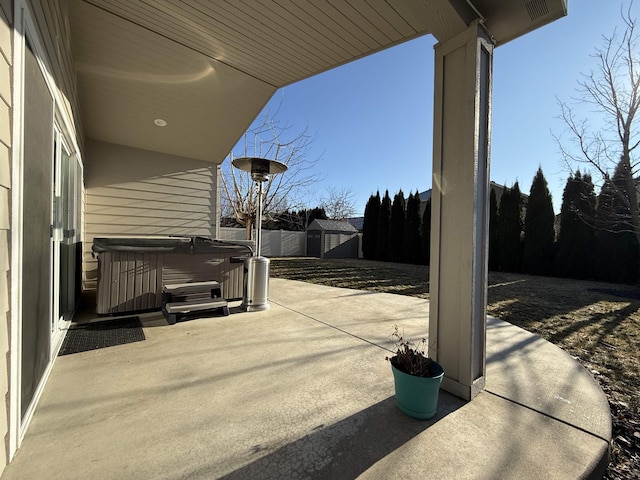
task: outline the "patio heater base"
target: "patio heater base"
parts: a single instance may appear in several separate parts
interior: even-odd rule
[[[270,306],[268,298],[269,276],[269,266],[270,262],[268,258],[260,256],[246,258],[244,265],[245,274],[244,277],[244,296],[241,306],[244,310],[249,312],[269,309]]]
[[[242,306],[246,312],[251,312],[269,310],[270,306],[269,302],[265,302],[264,304],[258,305],[252,305]]]

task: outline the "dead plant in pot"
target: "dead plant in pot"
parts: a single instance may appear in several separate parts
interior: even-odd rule
[[[397,406],[404,413],[414,418],[425,419],[432,418],[436,414],[439,389],[444,373],[442,366],[426,355],[427,341],[424,337],[417,343],[401,335],[397,324],[391,336],[395,344],[395,355],[386,358],[391,362],[394,379]]]

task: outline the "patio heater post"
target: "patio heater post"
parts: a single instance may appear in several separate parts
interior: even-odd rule
[[[263,211],[263,183],[269,180],[270,175],[284,173],[287,169],[286,165],[278,161],[252,157],[242,157],[232,161],[233,166],[250,174],[257,186],[258,201],[256,219],[256,247],[252,256],[246,259],[244,263],[244,292],[242,306],[246,311],[257,311],[269,309],[268,293],[269,277],[269,259],[261,256],[262,240],[261,228]]]
[[[257,181],[257,194],[258,200],[256,220],[256,248],[252,256],[260,256],[261,251],[262,239],[262,235],[261,228],[262,220],[263,198],[263,181]]]

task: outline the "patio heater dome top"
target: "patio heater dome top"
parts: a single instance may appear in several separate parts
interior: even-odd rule
[[[253,180],[258,181],[266,181],[268,175],[284,173],[288,168],[284,163],[274,160],[256,157],[239,157],[232,161],[233,166],[245,172],[251,173]]]

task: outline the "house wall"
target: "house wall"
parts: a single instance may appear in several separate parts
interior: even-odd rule
[[[54,128],[54,118],[45,114],[38,119],[44,127],[48,125],[46,137],[36,138],[23,134],[22,120],[25,114],[25,100],[23,94],[25,59],[25,37],[30,44],[36,61],[31,61],[50,96],[55,117],[67,144],[81,158],[80,149],[82,134],[79,130],[77,91],[70,46],[70,34],[66,11],[60,0],[0,0],[0,396],[5,400],[0,407],[0,434],[4,442],[0,452],[0,473],[15,453],[49,373],[55,354],[44,358],[44,369],[35,380],[37,384],[27,400],[21,399],[23,350],[25,335],[21,334],[23,322],[21,310],[23,283],[22,233],[23,207],[30,200],[24,197],[22,175],[25,151],[42,149],[50,151]],[[43,171],[53,171],[53,158],[44,158],[41,167]],[[45,318],[46,328],[40,333],[50,340],[49,318]],[[44,352],[34,352],[38,356],[49,355],[49,344]],[[49,311],[50,302],[48,297],[42,311]],[[45,250],[51,244],[47,234]]]
[[[68,127],[68,134],[72,135],[82,151],[84,135],[80,119],[79,101],[75,71],[71,48],[71,37],[68,16],[68,4],[62,0],[27,0],[27,4],[33,17],[38,36],[45,54],[48,72],[55,82],[58,95],[57,107],[60,111],[59,118],[63,117]]]
[[[83,288],[95,290],[97,278],[97,262],[90,251],[94,237],[156,235],[215,236],[216,224],[217,166],[211,163],[87,139],[84,167],[85,181],[85,237],[83,259],[84,268]]]
[[[12,101],[11,94],[12,56],[13,52],[12,47],[12,1],[0,1],[0,399],[0,437],[3,441],[0,450],[0,473],[8,462],[9,440],[9,380],[10,360],[9,356],[10,308],[9,283],[10,271],[10,204],[11,182],[10,164],[11,160],[11,123]]]

